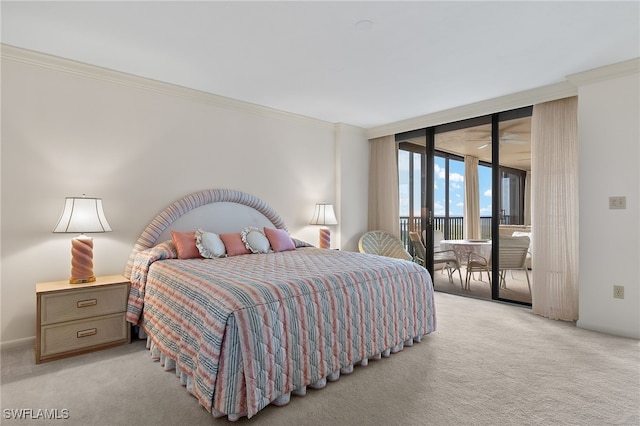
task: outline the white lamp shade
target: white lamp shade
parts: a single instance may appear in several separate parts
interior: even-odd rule
[[[333,205],[324,203],[318,203],[316,205],[314,214],[310,222],[311,225],[337,225],[337,221],[334,210]]]
[[[55,233],[96,233],[109,232],[112,230],[106,219],[102,205],[102,199],[98,198],[80,197],[67,197],[65,200],[65,205],[61,216],[56,226],[53,231]]]

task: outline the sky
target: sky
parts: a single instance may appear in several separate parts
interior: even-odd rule
[[[449,216],[463,216],[464,206],[464,161],[449,160],[450,174],[449,182],[450,186]],[[400,216],[409,216],[409,155],[418,155],[412,154],[407,151],[400,150],[398,154],[400,202]],[[444,216],[446,203],[445,196],[445,159],[441,157],[435,157],[435,169],[434,216]],[[479,166],[479,176],[481,216],[491,216],[491,168],[484,166]],[[414,198],[418,205],[414,206],[414,215],[419,216],[420,212],[419,202],[420,198],[420,188],[417,184],[414,190]],[[419,183],[420,167],[419,161],[414,161],[415,176],[414,180]]]

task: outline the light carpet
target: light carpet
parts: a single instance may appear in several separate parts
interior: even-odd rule
[[[353,374],[342,377],[322,390],[310,390],[305,397],[293,397],[287,407],[268,407],[250,419],[243,418],[235,424],[276,425],[640,425],[640,341],[607,335],[576,328],[574,324],[549,320],[533,314],[526,308],[436,292],[438,330],[419,343],[387,358],[370,362],[367,367],[356,367]],[[152,360],[142,341],[136,341],[129,345],[35,366],[32,348],[15,348],[2,352],[1,399],[2,425],[230,425],[226,419],[213,419],[180,384],[175,374],[166,372]],[[67,419],[47,420],[18,420],[14,418],[21,409],[54,410]]]

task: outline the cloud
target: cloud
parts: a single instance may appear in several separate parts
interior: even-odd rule
[[[450,173],[449,178],[450,182],[464,182],[464,176],[458,173]],[[444,172],[443,173],[444,175]]]
[[[487,197],[492,197],[492,189],[489,189],[487,190],[482,194]]]
[[[436,176],[438,176],[441,172],[441,170],[443,170],[437,163],[435,164],[434,165],[434,171]]]
[[[491,205],[489,205],[482,208],[481,207],[480,212],[481,216],[491,216],[492,212],[492,208]]]

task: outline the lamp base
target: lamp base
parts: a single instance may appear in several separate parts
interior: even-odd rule
[[[91,238],[84,235],[80,235],[72,240],[72,262],[71,277],[68,283],[77,284],[96,281],[93,271],[93,241]]]
[[[329,249],[330,247],[330,240],[331,238],[330,233],[330,229],[326,228],[321,228],[319,231],[319,247],[323,249]]]

